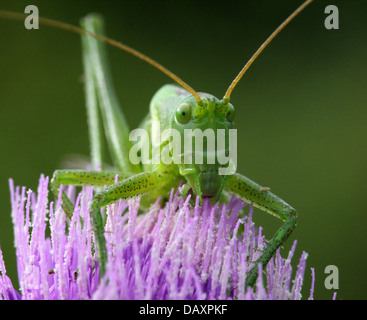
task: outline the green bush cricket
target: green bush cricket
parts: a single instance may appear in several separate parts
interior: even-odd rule
[[[172,164],[167,165],[161,161],[156,164],[133,164],[128,156],[132,146],[129,136],[130,130],[117,100],[113,87],[105,55],[105,43],[115,46],[149,63],[169,76],[181,86],[166,85],[157,92],[151,102],[149,114],[140,126],[151,134],[152,121],[158,121],[163,129],[172,128],[184,135],[184,129],[205,128],[220,129],[226,132],[233,128],[234,108],[229,101],[232,91],[243,75],[266,46],[288,23],[313,0],[308,0],[286,19],[271,35],[256,52],[234,80],[221,100],[211,95],[197,92],[175,75],[159,64],[148,57],[122,44],[103,36],[102,19],[95,15],[90,15],[82,19],[82,28],[72,26],[40,17],[40,23],[74,32],[82,35],[86,98],[92,163],[95,168],[97,164],[102,164],[103,170],[102,142],[103,128],[105,132],[108,145],[116,171],[56,170],[52,180],[52,190],[57,197],[61,185],[73,185],[78,186],[91,185],[100,188],[107,187],[95,195],[90,208],[98,249],[98,260],[101,277],[105,272],[107,257],[104,233],[104,223],[101,213],[101,208],[116,201],[142,195],[142,204],[148,206],[159,197],[166,198],[172,188],[177,188],[184,181],[181,191],[182,195],[190,194],[200,198],[209,197],[215,200],[225,201],[225,194],[233,194],[282,220],[283,224],[278,230],[246,278],[246,286],[252,286],[257,279],[259,262],[265,266],[276,251],[288,238],[296,226],[297,218],[297,211],[272,192],[240,174],[219,175],[218,170],[224,166],[218,162],[201,165],[196,163]],[[73,213],[74,205],[62,191],[63,209],[70,219]],[[24,15],[0,11],[0,17],[24,19]],[[155,147],[149,140],[149,149],[159,154],[167,143],[167,140]],[[114,182],[117,173],[119,182]]]

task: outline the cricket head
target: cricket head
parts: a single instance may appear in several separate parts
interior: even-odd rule
[[[187,97],[178,102],[172,115],[171,126],[172,131],[177,133],[178,140],[172,137],[169,141],[175,163],[179,166],[180,172],[195,195],[201,194],[204,197],[219,197],[225,180],[226,175],[235,173],[237,160],[236,158],[237,148],[236,143],[237,133],[233,125],[235,110],[232,104],[205,93],[199,93],[200,99],[200,103],[192,96]]]

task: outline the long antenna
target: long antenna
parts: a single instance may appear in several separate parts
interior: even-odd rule
[[[87,31],[79,27],[75,26],[55,20],[41,17],[39,17],[39,23],[48,26],[53,27],[81,35],[84,35],[92,37],[131,54],[136,57],[146,62],[159,70],[171,78],[192,94],[195,98],[198,104],[202,106],[202,101],[196,91],[186,83],[173,73],[159,63],[138,51],[124,44],[110,38]],[[0,18],[3,18],[13,20],[23,20],[28,16],[25,14],[0,10]]]
[[[251,58],[246,64],[233,81],[227,90],[225,94],[223,99],[225,102],[229,102],[230,96],[234,88],[242,77],[252,64],[259,55],[265,48],[289,22],[299,14],[304,8],[310,4],[313,0],[307,0],[286,19],[268,38],[259,48]]]

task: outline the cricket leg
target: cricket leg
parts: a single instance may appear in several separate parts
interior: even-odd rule
[[[134,174],[129,173],[113,172],[93,171],[75,170],[56,170],[53,175],[51,182],[51,189],[56,198],[58,196],[59,192],[60,185],[89,186],[95,186],[100,187],[109,186],[115,183],[116,174],[118,174],[118,181],[121,181],[133,175]],[[63,190],[62,195],[62,207],[69,219],[71,219],[74,211],[74,206]]]
[[[191,168],[181,169],[180,167],[180,175],[185,176],[193,183],[190,184],[195,186],[195,194],[199,196],[199,204],[201,205],[202,203],[201,188],[197,172],[195,168]],[[187,195],[188,190],[187,185],[184,185],[182,189],[181,195],[184,197]],[[195,199],[191,199],[190,203],[195,203]]]
[[[121,199],[127,199],[136,196],[142,195],[161,188],[165,186],[171,182],[172,178],[169,174],[165,174],[157,172],[144,172],[146,173],[141,173],[128,178],[116,184],[113,184],[94,196],[92,203],[90,207],[91,211],[92,223],[97,243],[98,256],[100,275],[101,278],[106,271],[107,255],[106,242],[104,234],[104,225],[101,213],[101,208],[105,206],[116,202]]]
[[[296,226],[297,220],[297,211],[280,198],[272,193],[268,188],[264,188],[242,175],[238,174],[228,176],[224,187],[227,191],[236,195],[245,201],[251,203],[256,207],[273,215],[283,221],[283,225],[278,229],[274,236],[270,241],[260,257],[255,263],[255,266],[251,269],[246,278],[246,283],[244,287],[253,286],[258,276],[258,264],[262,264],[264,268],[278,248],[286,241]]]
[[[107,59],[107,54],[105,44],[91,37],[86,36],[82,36],[83,54],[83,58],[86,82],[86,89],[87,111],[91,144],[91,148],[93,162],[102,161],[101,129],[99,114],[102,114],[103,126],[106,134],[106,138],[113,162],[115,167],[120,171],[135,173],[141,172],[141,166],[138,164],[132,164],[129,158],[129,151],[131,147],[131,143],[129,139],[130,130],[117,98],[114,87]],[[103,21],[101,17],[95,14],[90,14],[81,20],[82,27],[87,30],[97,34],[103,34]]]
[[[85,46],[83,46],[83,54],[84,76],[85,95],[86,103],[87,118],[90,148],[91,159],[92,167],[95,171],[100,165],[100,169],[103,170],[104,160],[104,151],[103,128],[102,123],[101,114],[98,107],[98,98],[95,86],[96,86],[94,78],[91,60],[89,57],[88,48]]]

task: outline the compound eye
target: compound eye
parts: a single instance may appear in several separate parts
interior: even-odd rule
[[[176,112],[176,117],[177,121],[181,124],[187,124],[191,119],[191,117],[192,109],[190,105],[186,103],[182,103],[177,109]]]
[[[229,105],[228,110],[226,116],[227,121],[232,122],[233,122],[235,114],[235,110],[233,106],[231,105]]]

